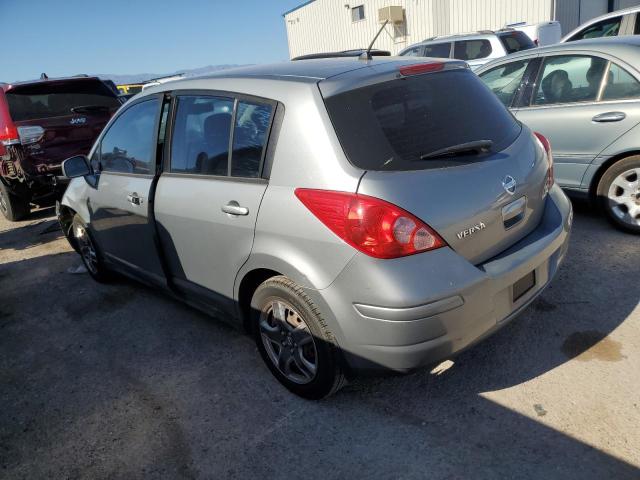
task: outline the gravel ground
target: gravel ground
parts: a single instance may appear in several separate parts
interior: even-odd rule
[[[291,395],[270,376],[250,338],[211,318],[143,286],[124,280],[111,285],[98,285],[86,275],[66,272],[80,261],[55,229],[51,209],[37,212],[28,221],[14,224],[0,220],[0,478],[351,478],[640,478],[640,238],[616,231],[584,205],[578,205],[570,252],[554,283],[523,315],[492,337],[448,363],[409,375],[356,380],[328,401],[308,402]]]

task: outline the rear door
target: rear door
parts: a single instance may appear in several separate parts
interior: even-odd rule
[[[556,180],[564,187],[579,188],[586,170],[595,157],[617,138],[640,122],[640,111],[638,103],[638,81],[628,71],[605,58],[596,56],[563,54],[545,56],[528,106],[514,109],[516,117],[532,129],[541,133],[550,140],[554,155]]]
[[[156,173],[158,132],[161,121],[161,96],[152,96],[133,103],[120,113],[102,137],[91,161],[99,172],[95,181],[95,188],[90,192],[88,200],[91,217],[91,226],[102,252],[108,259],[129,272],[153,283],[164,285],[165,281],[156,242],[153,218],[152,190]],[[162,116],[166,116],[168,109],[164,107]]]
[[[79,79],[45,81],[23,86],[19,85],[8,90],[6,94],[12,118],[17,127],[38,126],[45,130],[40,139],[25,146],[25,153],[31,157],[31,165],[57,165],[70,156],[88,153],[95,140],[120,104],[115,93],[100,80],[91,78],[77,78]]]
[[[175,93],[170,152],[157,188],[155,199],[155,212],[162,246],[174,286],[199,300],[231,307],[236,274],[249,255],[252,247],[257,213],[268,182],[263,172],[267,143],[277,103],[268,100],[225,93],[216,94],[209,91]]]

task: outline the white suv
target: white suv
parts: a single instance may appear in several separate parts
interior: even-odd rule
[[[523,32],[513,29],[505,29],[496,32],[492,31],[483,31],[473,34],[463,34],[447,36],[433,37],[411,46],[400,52],[400,56],[413,56],[443,58],[453,58],[466,61],[473,70],[490,61],[518,51],[537,47],[533,41]]]

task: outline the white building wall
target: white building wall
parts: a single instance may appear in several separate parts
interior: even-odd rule
[[[552,0],[336,0],[314,0],[316,1],[285,15],[290,57],[314,53],[367,47],[380,26],[378,22],[378,9],[387,6],[402,6],[405,11],[405,23],[400,29],[388,25],[377,41],[374,47],[397,53],[407,46],[435,35],[477,31],[483,29],[498,29],[506,24],[524,21],[528,23],[550,20],[552,15]],[[365,19],[358,22],[351,22],[351,7],[364,5]]]

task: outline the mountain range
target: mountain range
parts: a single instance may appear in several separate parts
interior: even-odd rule
[[[188,69],[167,73],[157,73],[121,74],[109,74],[99,73],[94,75],[104,79],[108,79],[117,84],[123,84],[140,83],[155,78],[163,77],[180,74],[184,74],[185,77],[191,77],[204,75],[213,73],[221,70],[243,66],[245,65],[224,64],[226,65],[213,65],[192,69]]]

